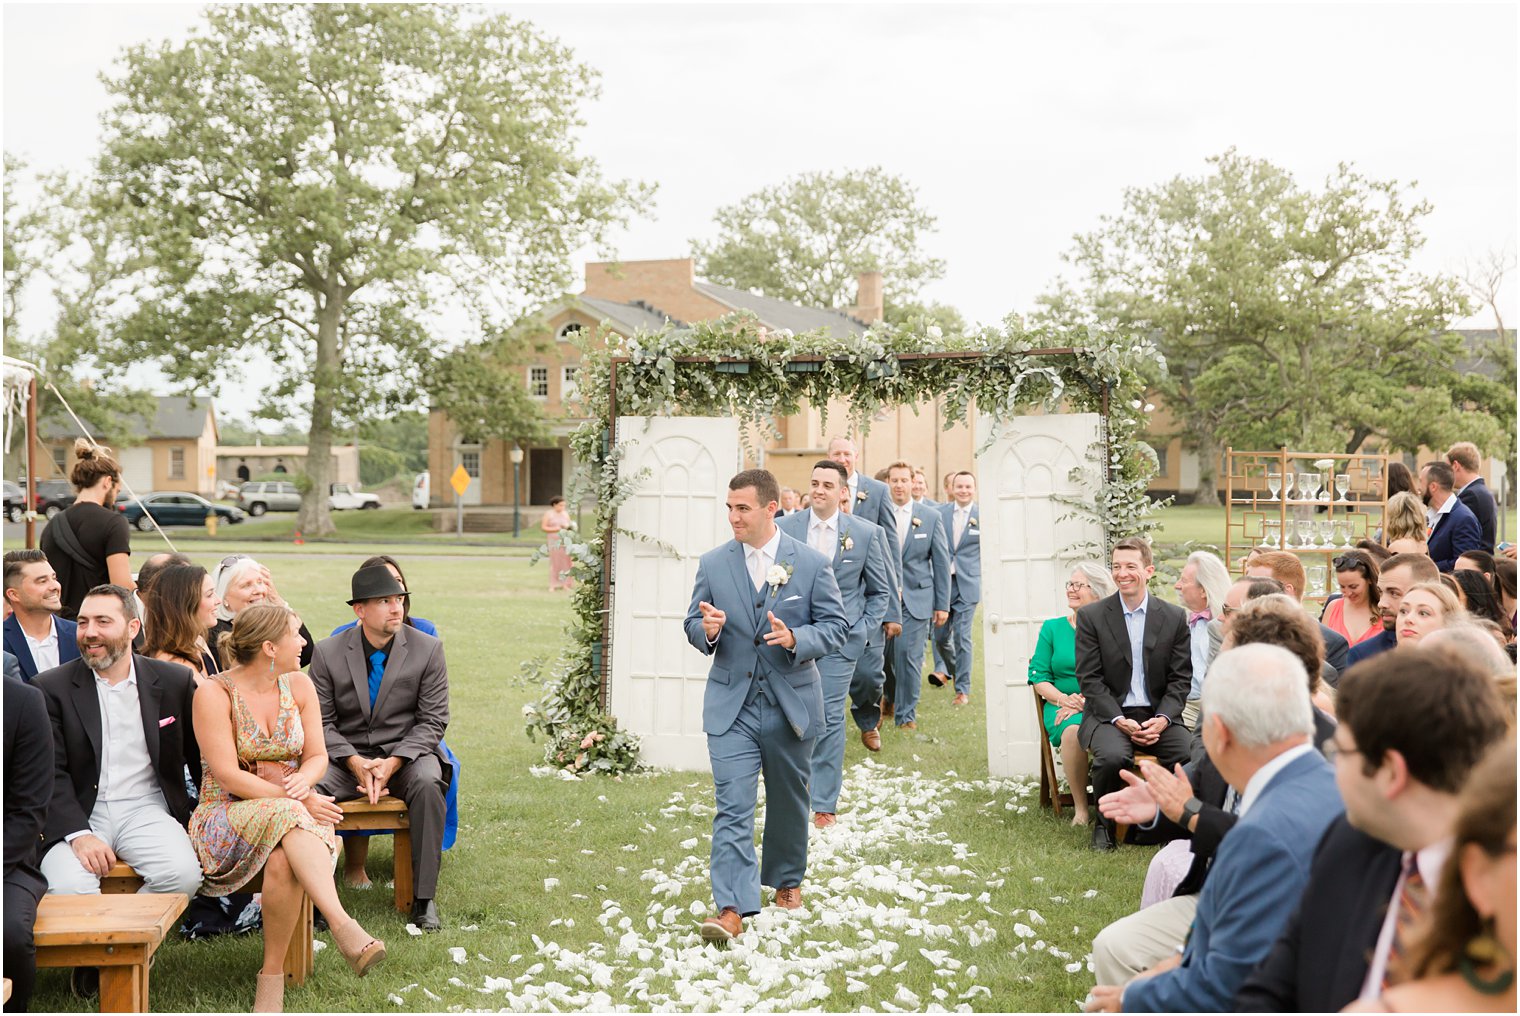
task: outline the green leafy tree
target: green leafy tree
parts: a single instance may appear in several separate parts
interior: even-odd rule
[[[944,276],[944,262],[928,255],[921,247],[921,235],[932,231],[937,220],[919,204],[916,189],[905,180],[876,167],[839,173],[807,173],[754,193],[716,212],[717,236],[710,242],[692,241],[698,270],[707,279],[811,307],[842,308],[855,304],[858,273],[881,271],[888,304],[910,304],[925,284]]]
[[[1083,320],[1153,338],[1166,359],[1166,370],[1154,380],[1200,454],[1200,501],[1217,497],[1214,466],[1224,445],[1356,450],[1374,435],[1401,449],[1437,444],[1460,433],[1481,441],[1497,422],[1466,413],[1456,366],[1461,341],[1446,329],[1469,305],[1456,278],[1421,276],[1410,263],[1425,241],[1420,225],[1432,208],[1399,182],[1371,180],[1343,163],[1319,188],[1305,188],[1283,168],[1230,151],[1209,160],[1211,172],[1125,192],[1122,213],[1104,217],[1098,229],[1078,237],[1067,259],[1081,271],[1079,284],[1060,284],[1041,301],[1044,318]]]
[[[604,180],[595,162],[575,152],[580,107],[596,95],[595,75],[564,47],[518,20],[454,5],[271,4],[213,7],[203,30],[182,43],[128,48],[120,75],[108,81],[116,101],[107,114],[98,206],[123,222],[146,263],[134,280],[130,311],[116,317],[110,335],[119,361],[157,358],[174,378],[199,387],[242,376],[250,356],[268,359],[278,372],[266,405],[309,410],[308,487],[297,524],[310,535],[332,532],[325,496],[334,434],[361,418],[415,405],[440,351],[439,314],[467,315],[478,334],[489,334],[505,305],[528,303],[566,288],[570,255],[646,204],[650,192],[643,186]]]

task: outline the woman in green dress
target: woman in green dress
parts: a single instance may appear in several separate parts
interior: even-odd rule
[[[1074,805],[1073,825],[1084,826],[1090,821],[1087,793],[1088,755],[1078,742],[1078,732],[1085,703],[1075,673],[1075,618],[1077,610],[1112,594],[1116,587],[1106,567],[1095,561],[1084,561],[1074,567],[1065,586],[1068,612],[1043,622],[1029,668],[1029,682],[1043,701],[1043,726],[1051,744],[1059,750],[1063,769],[1072,793]]]

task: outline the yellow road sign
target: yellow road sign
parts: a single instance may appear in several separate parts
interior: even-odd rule
[[[459,465],[450,477],[450,483],[457,495],[463,496],[467,489],[472,479],[470,475],[463,465]]]

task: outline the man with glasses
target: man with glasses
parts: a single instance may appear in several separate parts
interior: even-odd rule
[[[1506,715],[1492,678],[1466,662],[1419,648],[1399,648],[1348,670],[1337,692],[1338,729],[1328,747],[1347,814],[1333,822],[1318,846],[1299,905],[1264,961],[1248,977],[1235,998],[1236,1012],[1337,1012],[1355,999],[1374,999],[1401,976],[1389,958],[1409,947],[1409,931],[1430,908],[1452,840],[1458,793],[1487,750],[1507,735]]]

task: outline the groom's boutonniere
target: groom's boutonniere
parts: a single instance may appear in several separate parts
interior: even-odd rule
[[[978,520],[976,516],[969,516],[967,521],[969,526],[974,527],[978,527]]]
[[[861,502],[865,501],[869,495],[868,491],[861,489],[856,496],[856,501]]]
[[[766,581],[769,585],[772,597],[776,594],[781,586],[787,584],[793,571],[793,567],[790,563],[771,565],[766,574]]]
[[[922,522],[921,518],[914,516],[911,520],[911,524],[913,528],[917,528],[921,526]]]
[[[846,533],[842,533],[840,543],[841,550],[847,552],[852,550],[854,545],[853,538]]]

